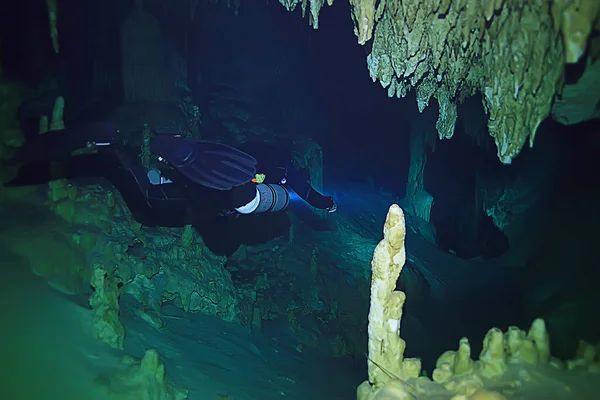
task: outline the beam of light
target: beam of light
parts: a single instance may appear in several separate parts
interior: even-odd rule
[[[297,193],[296,193],[292,190],[288,190],[289,193],[290,203],[299,203],[303,201],[298,195]]]

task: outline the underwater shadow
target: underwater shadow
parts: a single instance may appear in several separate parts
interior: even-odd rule
[[[292,212],[295,218],[300,222],[307,225],[312,229],[316,231],[330,231],[335,229],[335,224],[332,218],[335,214],[323,218],[316,214],[313,208],[307,205],[293,202],[289,206],[288,210]],[[318,210],[323,214],[327,211]]]
[[[216,255],[230,257],[242,245],[253,245],[264,244],[273,239],[287,235],[291,225],[291,221],[286,213],[274,213],[270,214],[265,214],[234,217],[217,217],[202,224],[194,225],[195,230],[200,234],[203,239],[205,245]]]

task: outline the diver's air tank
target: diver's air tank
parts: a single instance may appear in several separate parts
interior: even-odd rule
[[[253,213],[262,213],[277,212],[285,210],[288,206],[290,201],[290,195],[287,189],[281,185],[273,184],[261,184],[257,184],[257,190],[259,197],[259,202],[257,208]]]
[[[287,189],[281,185],[275,184],[268,184],[260,183],[256,185],[256,194],[252,201],[241,207],[235,208],[236,211],[243,215],[253,214],[277,212],[285,210],[288,206],[290,201],[290,195]]]

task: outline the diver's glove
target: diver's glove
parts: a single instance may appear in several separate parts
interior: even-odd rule
[[[337,211],[337,205],[334,200],[333,197],[329,196],[328,197],[331,201],[332,205],[326,209],[329,213],[333,213]]]

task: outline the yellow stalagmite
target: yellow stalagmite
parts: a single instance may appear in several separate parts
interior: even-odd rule
[[[400,291],[395,291],[395,286],[406,259],[404,240],[406,235],[403,211],[399,206],[393,205],[389,209],[384,228],[384,238],[375,249],[372,263],[371,294],[368,331],[369,337],[368,345],[369,357],[368,368],[370,383],[380,388],[390,379],[389,374],[402,375],[402,363],[405,344],[399,335],[403,307],[406,295]]]
[[[497,328],[490,329],[483,340],[483,347],[478,360],[473,360],[469,340],[462,337],[456,351],[446,351],[438,359],[430,378],[421,375],[421,364],[419,359],[403,357],[406,344],[400,337],[400,330],[405,294],[395,290],[397,280],[407,259],[404,241],[406,232],[403,209],[394,204],[389,209],[384,228],[384,237],[375,249],[372,261],[371,296],[368,331],[368,379],[357,387],[357,400],[447,399],[454,400],[477,400],[481,399],[504,400],[512,398],[550,398],[573,399],[590,398],[600,390],[597,374],[600,370],[600,343],[596,345],[581,342],[576,360],[564,363],[550,355],[550,341],[544,321],[540,319],[534,320],[528,332],[513,326],[504,332]],[[574,381],[573,369],[581,375]]]
[[[360,385],[357,392],[359,400],[373,399],[375,394],[383,387],[385,393],[400,393],[406,390],[404,383],[393,378],[417,378],[421,372],[420,359],[404,359],[405,342],[399,336],[403,305],[406,297],[403,291],[395,291],[396,284],[406,260],[406,254],[404,244],[406,232],[404,215],[403,211],[399,206],[394,204],[389,208],[384,227],[384,237],[376,247],[372,260],[371,295],[368,330],[368,372],[369,380]],[[403,397],[392,397],[397,400]]]

